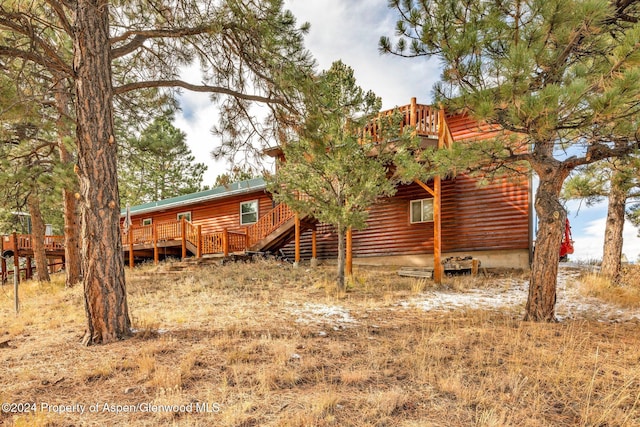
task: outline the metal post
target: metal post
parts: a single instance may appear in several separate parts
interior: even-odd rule
[[[158,234],[157,225],[154,221],[152,227],[153,236],[154,252],[154,263],[156,266],[159,262],[158,240]]]
[[[295,217],[295,231],[294,238],[295,249],[294,262],[294,267],[298,267],[300,263],[301,255],[300,241],[301,233],[301,228],[300,217],[296,212]]]
[[[132,227],[129,227],[127,233],[128,233],[129,251],[129,267],[132,271],[134,268],[134,255],[133,248],[134,244],[133,237],[133,231]]]
[[[352,249],[352,227],[348,227],[346,234],[346,263],[345,270],[347,276],[352,276],[353,272],[353,263],[352,258],[353,260]]]
[[[185,217],[181,217],[181,259],[183,260],[185,259],[187,255],[186,242],[186,221]]]
[[[17,279],[18,284],[20,280],[19,276],[20,274],[19,253],[17,234],[14,232],[12,235],[13,242],[14,262],[14,284]]]
[[[15,311],[16,315],[19,314],[19,293],[18,295],[19,287],[19,273],[20,275],[19,266],[19,261],[14,264],[18,264],[17,271],[15,265],[14,268],[14,303]],[[14,254],[14,259],[18,260],[19,258],[15,255]]]

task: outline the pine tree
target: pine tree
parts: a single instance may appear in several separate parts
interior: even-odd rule
[[[121,204],[135,205],[201,191],[202,187],[202,180],[207,167],[204,163],[196,163],[195,159],[186,143],[186,134],[172,124],[173,118],[172,113],[165,113],[156,118],[151,124],[144,129],[139,137],[129,138],[120,150],[119,179],[121,195]]]
[[[214,182],[213,187],[226,186],[238,182],[252,179],[260,176],[254,169],[248,166],[235,166],[228,172],[224,173],[217,176]]]
[[[576,171],[578,173],[568,179],[563,189],[563,199],[586,199],[587,206],[600,202],[606,197],[608,201],[608,208],[604,235],[603,256],[600,273],[615,282],[619,281],[621,273],[621,263],[623,243],[623,234],[627,202],[631,202],[640,197],[640,176],[638,176],[638,157],[623,157],[591,164]]]
[[[476,142],[467,146],[464,159],[458,159],[458,171],[484,162],[485,169],[494,169],[520,162],[528,165],[540,178],[535,201],[538,226],[525,319],[537,321],[554,321],[559,250],[567,214],[559,199],[563,182],[576,167],[610,157],[625,155],[637,146],[637,120],[640,104],[640,7],[636,1],[626,2],[599,0],[432,0],[426,1],[392,0],[389,5],[401,13],[397,28],[399,39],[394,46],[387,36],[380,39],[381,51],[414,57],[435,56],[444,64],[441,81],[435,88],[437,98],[450,109],[464,111],[481,121],[500,126],[504,131],[502,137],[485,143]]]
[[[372,91],[366,92],[356,84],[353,70],[339,60],[317,78],[316,92],[312,103],[308,105],[305,125],[298,139],[284,144],[283,150],[286,161],[279,166],[277,174],[270,179],[269,188],[275,199],[288,205],[302,216],[310,215],[321,222],[333,225],[338,236],[338,252],[337,285],[339,290],[345,290],[345,236],[348,228],[361,229],[366,226],[367,210],[378,198],[394,195],[395,185],[402,177],[402,173],[413,158],[409,149],[416,141],[407,133],[399,135],[399,122],[391,117],[378,123],[380,140],[373,140],[362,132],[365,125],[373,121],[380,109],[381,101]],[[394,139],[394,150],[387,148],[391,135]],[[390,168],[397,165],[404,165],[395,169],[396,174],[390,177]]]
[[[69,81],[75,97],[73,118],[75,126],[77,153],[76,171],[80,189],[77,194],[81,208],[83,281],[87,319],[86,344],[105,343],[128,336],[130,332],[119,221],[120,210],[117,177],[117,135],[113,120],[117,109],[128,107],[133,120],[139,102],[155,96],[162,87],[168,92],[180,89],[210,93],[221,109],[221,122],[214,130],[225,137],[226,148],[243,147],[283,132],[283,127],[295,124],[299,117],[300,87],[309,83],[314,64],[301,42],[306,26],[297,29],[292,13],[282,10],[282,0],[203,0],[198,2],[180,1],[172,5],[142,1],[112,2],[108,0],[79,0],[72,2],[57,0],[38,0],[28,3],[12,0],[0,4],[0,58],[17,58],[36,65],[39,72],[54,83],[62,76]],[[200,65],[202,75],[199,84],[181,80],[178,75],[180,66]],[[256,120],[252,104],[266,105],[267,117],[262,121]]]
[[[42,195],[46,192],[46,187],[52,184],[57,159],[55,155],[56,143],[47,138],[51,135],[51,131],[38,122],[37,110],[28,111],[22,110],[24,114],[11,120],[0,115],[3,130],[0,134],[0,193],[4,201],[4,208],[10,211],[28,212],[31,220],[31,243],[36,264],[38,280],[44,282],[50,281],[44,243],[45,233],[45,220],[42,213],[52,201]]]

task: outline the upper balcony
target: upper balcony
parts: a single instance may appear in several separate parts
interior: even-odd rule
[[[400,133],[408,126],[415,128],[416,135],[424,139],[437,141],[439,133],[440,110],[428,105],[421,104],[417,104],[416,98],[412,98],[410,104],[379,112],[378,120],[374,120],[363,128],[363,136],[369,137],[374,140],[378,140],[379,119],[393,115],[397,110],[402,117],[400,124]]]
[[[416,98],[412,98],[410,104],[405,105],[382,111],[378,115],[378,117],[365,126],[362,132],[362,137],[375,141],[379,139],[380,122],[382,118],[393,115],[397,110],[402,118],[400,122],[400,133],[407,127],[415,128],[416,135],[421,139],[421,148],[449,145],[451,142],[450,134],[444,121],[444,111],[429,105],[416,103]],[[283,161],[283,152],[280,146],[265,149],[264,153],[269,156],[279,158]],[[443,135],[442,145],[439,145],[439,137]]]

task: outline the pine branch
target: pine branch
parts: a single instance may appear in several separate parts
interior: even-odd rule
[[[73,28],[71,24],[67,18],[67,16],[63,8],[64,3],[54,0],[45,0],[54,11],[60,21],[61,26],[69,37],[73,37]],[[66,7],[69,8],[69,6]]]
[[[44,57],[40,54],[33,53],[34,57],[39,59],[36,62],[47,67],[62,71],[70,75],[73,75],[71,67],[58,55],[58,49],[52,46],[41,38],[37,36],[32,26],[28,23],[24,21],[35,17],[22,13],[11,13],[6,11],[0,5],[0,26],[26,37],[31,41],[33,46],[42,49]],[[0,50],[0,55],[5,54],[14,57],[20,52],[24,52],[25,55],[29,56],[29,53],[15,48],[11,48],[7,46],[5,51]],[[17,56],[25,59],[34,60],[31,57]],[[54,27],[49,22],[44,24]],[[22,21],[22,24],[17,23]]]
[[[156,80],[154,81],[146,81],[136,82],[114,87],[114,94],[116,95],[135,90],[147,88],[183,88],[195,92],[222,94],[231,96],[235,98],[244,100],[264,103],[269,104],[276,104],[281,106],[293,113],[297,112],[281,98],[274,98],[257,95],[244,94],[244,93],[220,86],[200,85],[193,84],[180,80]]]
[[[211,31],[211,25],[207,25],[191,28],[161,29],[155,29],[139,31],[126,31],[121,35],[110,39],[111,45],[133,38],[128,43],[122,46],[111,49],[112,59],[116,59],[133,52],[144,44],[144,42],[150,39],[161,38],[178,38],[202,34]]]

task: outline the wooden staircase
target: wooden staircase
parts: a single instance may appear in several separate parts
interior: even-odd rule
[[[296,214],[286,204],[280,204],[263,216],[247,230],[247,251],[252,252],[256,252],[275,251],[288,243],[295,236]],[[309,217],[299,218],[301,231],[312,228],[316,222]]]

